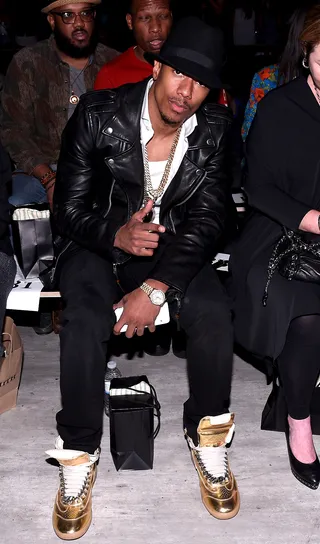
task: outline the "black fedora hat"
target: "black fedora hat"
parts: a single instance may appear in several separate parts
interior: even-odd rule
[[[170,66],[197,81],[205,85],[211,89],[224,87],[220,78],[220,72],[225,60],[225,56],[224,39],[222,31],[218,28],[211,27],[196,17],[187,17],[179,21],[173,29],[158,54],[148,53],[144,55],[147,61],[153,64],[154,60]]]

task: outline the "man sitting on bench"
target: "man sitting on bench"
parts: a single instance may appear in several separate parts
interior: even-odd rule
[[[54,199],[54,215],[65,242],[58,260],[56,272],[64,305],[61,334],[61,383],[62,409],[57,415],[58,433],[56,448],[47,453],[60,462],[60,486],[54,508],[53,523],[57,535],[63,539],[80,538],[88,528],[91,520],[91,494],[94,482],[103,426],[104,378],[108,342],[113,331],[117,334],[127,325],[126,336],[143,335],[146,326],[152,331],[162,304],[167,300],[171,311],[187,334],[187,356],[190,396],[184,406],[184,423],[185,433],[199,477],[203,502],[210,513],[221,520],[236,516],[239,509],[239,497],[237,485],[228,463],[226,445],[231,441],[234,429],[233,414],[228,412],[231,382],[233,351],[233,332],[228,301],[211,263],[227,220],[227,203],[230,196],[230,183],[226,171],[227,132],[231,121],[227,108],[217,105],[202,105],[211,88],[221,88],[220,71],[224,58],[223,39],[220,31],[195,18],[187,18],[179,22],[158,54],[150,56],[154,62],[153,79],[115,89],[85,94],[63,134]],[[116,325],[114,308],[122,306],[124,312]]]

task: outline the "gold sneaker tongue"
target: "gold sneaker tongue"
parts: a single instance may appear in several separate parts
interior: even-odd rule
[[[212,425],[209,417],[203,418],[200,422],[198,428],[198,438],[200,447],[219,447],[225,445],[225,441],[229,431],[233,423],[233,413],[229,422],[215,425]]]
[[[59,463],[64,466],[75,466],[90,462],[90,457],[88,453],[83,453],[83,454],[73,459],[65,460],[59,460]]]

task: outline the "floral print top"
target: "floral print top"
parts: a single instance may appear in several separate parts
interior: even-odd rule
[[[278,79],[279,67],[277,63],[264,68],[254,75],[250,91],[250,97],[245,110],[244,120],[241,133],[243,141],[245,141],[247,137],[253,120],[256,113],[257,105],[262,98],[270,91],[276,88],[278,84]]]

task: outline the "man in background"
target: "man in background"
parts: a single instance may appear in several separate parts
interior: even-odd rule
[[[144,53],[158,53],[168,36],[172,25],[172,13],[170,7],[170,0],[130,0],[126,17],[127,24],[129,28],[133,33],[136,45],[130,48],[122,54],[104,66],[98,74],[95,84],[95,89],[115,88],[127,83],[136,83],[152,75],[152,66],[144,59]]]
[[[102,0],[79,1],[57,0],[52,2],[47,0],[42,10],[46,15],[52,31],[50,38],[18,52],[13,58],[8,68],[2,94],[2,108],[1,131],[3,143],[16,167],[16,171],[13,177],[13,188],[10,202],[15,206],[48,201],[51,206],[54,188],[56,165],[60,150],[61,133],[79,101],[79,97],[88,90],[92,90],[96,76],[103,64],[117,56],[117,52],[99,43],[95,25],[96,7]]]

